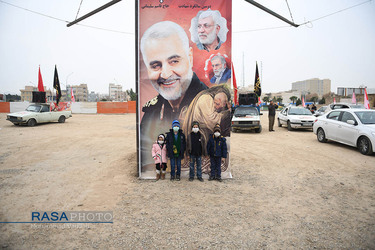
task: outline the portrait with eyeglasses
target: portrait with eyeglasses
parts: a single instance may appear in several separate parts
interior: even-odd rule
[[[191,35],[191,39],[197,46],[201,50],[205,50],[209,52],[214,50],[218,50],[221,46],[227,39],[228,28],[227,27],[227,21],[221,14],[218,10],[213,10],[209,9],[204,11],[199,11],[197,15],[191,20],[191,25],[189,30]]]

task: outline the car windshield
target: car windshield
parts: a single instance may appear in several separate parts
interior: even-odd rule
[[[373,111],[357,111],[359,112],[355,112],[355,113],[360,120],[363,124],[375,124],[375,112]]]
[[[29,105],[31,106],[27,107],[26,111],[35,112],[39,112],[41,107],[40,105]]]
[[[302,108],[291,108],[289,112],[289,115],[312,115],[312,114],[308,109]]]
[[[255,116],[258,115],[258,112],[256,108],[247,108],[239,107],[238,109],[237,107],[234,113],[234,116],[242,116],[251,115]]]

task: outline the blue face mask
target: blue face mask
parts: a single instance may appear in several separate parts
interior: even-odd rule
[[[173,128],[174,132],[178,132],[180,128],[176,126],[174,127]]]

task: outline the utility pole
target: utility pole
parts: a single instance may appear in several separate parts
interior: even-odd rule
[[[244,53],[243,51],[242,60],[242,77],[243,89],[245,86],[245,75],[244,60]]]

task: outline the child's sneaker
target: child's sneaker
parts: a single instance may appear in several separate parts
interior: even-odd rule
[[[189,181],[193,181],[194,179],[195,178],[191,177],[190,176]]]
[[[170,179],[172,181],[174,181],[175,180],[175,176],[171,176]]]
[[[178,174],[176,177],[177,182],[178,181],[180,181],[180,176]]]
[[[199,181],[204,182],[204,181],[202,177],[198,177],[198,179]]]
[[[214,176],[210,176],[209,179],[209,181],[215,180],[215,177]]]

